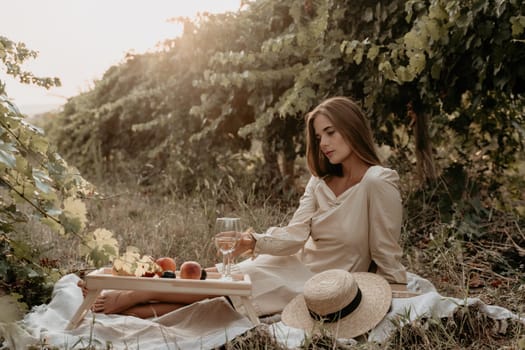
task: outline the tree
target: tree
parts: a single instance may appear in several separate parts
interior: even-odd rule
[[[246,103],[255,108],[257,117],[254,122],[243,127],[239,132],[243,135],[261,132],[276,118],[290,119],[300,117],[326,96],[341,94],[350,95],[360,100],[369,113],[380,140],[392,146],[396,128],[403,126],[415,126],[415,147],[421,178],[425,180],[436,178],[436,173],[430,140],[431,133],[437,136],[445,127],[461,133],[475,120],[480,120],[481,131],[494,135],[513,133],[512,123],[521,115],[520,109],[512,113],[522,91],[525,72],[522,63],[525,53],[525,47],[515,39],[523,35],[523,4],[516,1],[396,1],[392,2],[346,1],[307,1],[289,1],[272,2],[260,1],[251,3],[248,11],[254,13],[253,17],[275,29],[253,52],[218,52],[201,84],[216,93],[223,87],[237,86],[249,91]],[[510,112],[508,116],[500,115],[501,123],[491,122],[479,114],[489,114],[487,106],[498,106]],[[513,137],[507,151],[521,147],[523,138]],[[444,123],[444,119],[462,109],[455,123]],[[434,137],[439,146],[449,140],[440,140]],[[289,143],[297,135],[297,131],[288,137]],[[465,98],[469,99],[467,111],[464,104]]]
[[[5,85],[0,81],[0,182],[2,195],[0,201],[0,247],[2,251],[0,259],[0,288],[21,294],[22,300],[30,305],[38,304],[50,297],[52,283],[55,277],[38,264],[38,258],[31,243],[20,240],[16,231],[16,224],[27,221],[29,215],[37,216],[41,222],[49,226],[59,234],[79,235],[84,233],[86,221],[86,209],[83,199],[94,195],[94,188],[82,178],[78,170],[68,165],[48,141],[42,130],[28,123],[5,93]],[[40,78],[22,69],[22,65],[27,59],[36,57],[36,52],[29,50],[21,43],[15,43],[4,37],[0,37],[0,58],[6,73],[18,79],[22,83],[34,84],[47,88],[61,84],[57,78]],[[101,241],[98,233],[83,241],[91,248],[88,253],[94,262],[107,261],[109,255],[115,255],[118,251],[115,240],[106,235]]]
[[[458,172],[477,185],[458,187],[457,199],[473,190],[493,192],[501,186],[502,173],[514,163],[517,150],[523,150],[523,91],[525,72],[522,63],[525,53],[523,42],[524,5],[517,1],[477,0],[473,1],[415,0],[405,1],[260,0],[245,2],[242,10],[234,14],[204,15],[195,22],[185,20],[185,33],[168,44],[163,52],[134,57],[122,66],[110,70],[89,95],[71,100],[69,104],[80,105],[83,97],[90,101],[86,108],[65,109],[65,125],[74,119],[101,126],[108,120],[120,120],[103,127],[103,131],[78,136],[78,140],[96,139],[99,147],[124,156],[130,148],[140,164],[155,163],[159,172],[167,168],[177,190],[200,189],[204,176],[211,176],[210,181],[219,181],[235,171],[221,168],[224,159],[241,159],[238,155],[255,141],[262,142],[263,162],[251,162],[258,168],[254,173],[272,179],[275,188],[294,176],[290,171],[282,172],[278,167],[280,157],[285,169],[292,169],[296,157],[304,154],[303,115],[324,98],[335,95],[348,95],[358,100],[369,115],[378,142],[391,150],[391,162],[408,173],[416,168],[421,186],[436,184]],[[125,82],[136,73],[142,77],[125,88],[103,94],[103,87],[112,82]],[[156,136],[147,144],[137,142],[146,130]],[[108,130],[118,133],[119,141],[114,137],[102,137]],[[137,62],[147,62],[146,66],[133,70]],[[60,149],[81,150],[66,145]],[[81,157],[93,157],[84,151]],[[112,158],[104,153],[105,162]],[[241,170],[239,176],[247,175]]]

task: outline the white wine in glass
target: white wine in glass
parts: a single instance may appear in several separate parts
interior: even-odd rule
[[[241,225],[240,218],[226,217],[217,218],[215,229],[216,234],[214,238],[216,247],[223,254],[223,266],[221,279],[230,281],[233,280],[231,273],[231,254],[235,249],[239,243],[241,236]]]

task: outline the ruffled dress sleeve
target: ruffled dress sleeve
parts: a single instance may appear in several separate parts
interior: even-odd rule
[[[279,256],[285,256],[294,254],[300,250],[310,235],[311,229],[311,219],[317,209],[317,205],[315,195],[315,189],[320,180],[316,177],[312,176],[310,179],[300,200],[299,205],[288,225],[283,227],[271,227],[264,233],[260,234],[254,233],[253,235],[256,240],[254,255],[263,254],[269,254]]]

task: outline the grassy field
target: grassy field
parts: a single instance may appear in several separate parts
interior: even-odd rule
[[[122,249],[129,245],[137,246],[142,253],[156,257],[167,256],[175,257],[179,264],[187,260],[196,260],[206,267],[220,261],[212,242],[213,224],[218,215],[235,215],[242,218],[246,227],[252,227],[259,232],[270,226],[286,224],[294,210],[294,206],[239,191],[189,197],[182,197],[170,194],[156,195],[144,188],[128,183],[112,183],[98,186],[103,198],[90,200],[89,205],[90,222],[88,229],[105,228],[113,232],[118,240]],[[442,224],[438,219],[426,220],[426,227],[419,227],[414,217],[407,217],[402,234],[403,245],[405,251],[404,262],[409,270],[431,280],[442,294],[461,298],[468,297],[478,297],[486,303],[500,305],[520,314],[525,314],[525,291],[523,272],[523,265],[510,266],[506,254],[513,249],[516,238],[525,238],[515,219],[502,217],[493,220],[493,237],[488,236],[475,243],[461,241],[450,234],[451,226]],[[451,319],[441,320],[422,320],[399,329],[387,344],[383,344],[380,348],[397,349],[525,349],[525,331],[522,325],[511,323],[503,331],[500,325],[488,318],[476,308],[464,308]],[[90,268],[78,254],[77,243],[74,238],[66,240],[50,233],[36,223],[25,228],[29,240],[43,242],[43,256],[55,257],[56,262],[63,270],[81,274]],[[279,349],[280,347],[268,333],[264,324],[226,344],[225,349]],[[326,335],[310,339],[304,344],[303,349],[346,349],[349,345],[339,344]],[[379,348],[376,344],[361,344],[357,348],[369,349]],[[495,272],[494,267],[498,262],[508,270]],[[525,257],[518,255],[522,252],[514,247],[522,264]],[[431,211],[417,215],[433,215]]]

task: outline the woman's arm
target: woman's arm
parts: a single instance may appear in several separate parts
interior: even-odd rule
[[[283,256],[294,254],[303,247],[310,234],[311,219],[317,208],[314,192],[319,180],[318,178],[312,176],[307,185],[305,191],[300,200],[299,206],[288,225],[284,227],[271,227],[264,234],[251,233],[253,240],[252,244],[254,254],[267,254]]]
[[[390,283],[406,283],[406,270],[401,261],[403,251],[399,243],[402,220],[402,205],[400,193],[397,185],[399,180],[398,174],[394,170],[388,169],[367,179],[368,192],[369,234],[369,244],[372,260],[377,267],[376,273],[383,275]]]

